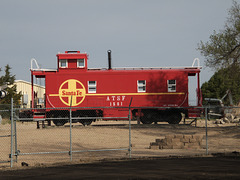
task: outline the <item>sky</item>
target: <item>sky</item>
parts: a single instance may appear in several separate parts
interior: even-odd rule
[[[0,75],[3,75],[4,68],[8,63],[11,68],[11,73],[16,76],[16,80],[20,80],[30,81],[30,77],[31,58],[35,58],[41,68],[49,69],[57,67],[56,58],[56,54],[68,50],[78,50],[85,52],[89,55],[88,68],[94,68],[107,67],[107,50],[112,49],[112,67],[168,67],[191,66],[194,58],[199,58],[202,67],[201,79],[201,83],[208,81],[213,74],[212,70],[204,66],[205,59],[197,49],[199,41],[207,42],[214,30],[218,31],[224,28],[224,25],[228,16],[228,11],[233,4],[231,0],[0,0],[0,59],[2,71]]]

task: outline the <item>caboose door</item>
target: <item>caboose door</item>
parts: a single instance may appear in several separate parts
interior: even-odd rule
[[[189,106],[196,106],[198,105],[198,101],[197,98],[198,100],[197,89],[197,76],[188,76],[188,101]]]

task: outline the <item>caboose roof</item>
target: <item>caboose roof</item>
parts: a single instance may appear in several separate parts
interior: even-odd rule
[[[192,66],[178,67],[121,67],[108,69],[106,68],[87,68],[87,65],[85,69],[88,71],[107,71],[111,72],[122,71],[129,71],[127,72],[134,71],[141,71],[146,70],[144,71],[159,70],[173,70],[186,71],[194,73],[200,72],[200,70],[202,67],[200,66],[200,62],[198,58],[195,58],[192,64]],[[57,54],[58,60],[61,59],[71,59],[86,58],[86,62],[88,58],[88,57],[87,53],[80,53],[80,51],[67,51],[64,53],[59,53]],[[40,69],[35,59],[31,59],[31,69],[30,69],[33,75],[42,76],[46,75],[45,74],[44,72],[56,72],[60,69]],[[81,70],[79,67],[79,69],[73,68],[68,70],[68,68],[67,68],[64,70],[73,71],[71,72]],[[34,69],[33,66],[33,62],[35,62],[37,68]],[[197,66],[194,64],[197,63]]]
[[[88,54],[87,56],[87,53],[80,53],[80,51],[67,51],[64,53],[59,53],[56,55],[58,58],[59,59],[76,59],[83,58],[87,58]]]
[[[175,70],[190,70],[188,71],[193,70],[199,70],[203,67],[120,67],[116,68],[112,68],[111,72],[112,71],[120,71],[125,70],[129,71],[134,70],[134,71],[139,70],[172,70],[170,69]],[[31,71],[36,72],[55,72],[58,70],[56,69],[31,69]],[[89,71],[93,70],[92,71],[96,70],[101,71],[101,70],[104,71],[109,70],[106,68],[88,68]]]
[[[122,67],[112,68],[112,70],[152,70],[167,69],[177,69],[175,70],[180,69],[202,69],[202,67],[194,67],[191,66],[187,67]],[[109,70],[106,68],[88,68],[88,70]]]
[[[194,67],[190,66],[188,67],[124,67],[112,68],[111,72],[112,71],[116,71],[129,70],[127,71],[136,70],[172,70],[170,69],[175,70],[199,70],[203,67]],[[55,72],[58,70],[56,69],[31,69],[31,71],[46,72]],[[101,71],[101,70],[105,71],[109,69],[105,68],[88,68],[88,70],[96,70]]]

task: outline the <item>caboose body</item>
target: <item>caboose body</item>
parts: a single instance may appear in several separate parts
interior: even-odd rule
[[[129,109],[120,107],[128,107],[131,101],[131,116],[139,118],[142,123],[149,124],[153,122],[166,121],[170,123],[180,123],[183,113],[188,118],[200,116],[196,112],[196,108],[189,105],[189,76],[197,76],[197,106],[202,106],[201,95],[199,85],[199,79],[200,67],[164,68],[119,68],[113,69],[111,66],[111,52],[108,50],[109,67],[105,69],[90,69],[87,67],[88,59],[88,54],[77,51],[65,51],[67,52],[57,54],[57,62],[58,66],[56,70],[40,69],[31,69],[32,85],[34,77],[39,78],[45,78],[45,110],[34,111],[33,117],[50,118],[55,118],[62,117],[63,121],[53,120],[56,125],[62,125],[67,122],[69,114],[68,108],[72,106],[73,117],[96,117],[92,119],[90,118],[75,120],[75,122],[80,122],[85,125],[88,125],[98,117],[110,119],[114,116],[116,120],[129,115]],[[35,107],[35,103],[36,93],[32,92],[32,107]]]

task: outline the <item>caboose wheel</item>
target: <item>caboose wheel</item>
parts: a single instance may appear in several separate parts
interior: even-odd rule
[[[66,122],[66,120],[53,120],[53,123],[57,126],[63,126]]]
[[[167,115],[167,122],[170,124],[179,124],[182,119],[182,116],[180,112],[169,112]]]
[[[63,126],[66,122],[67,124],[67,120],[65,119],[55,119],[57,120],[53,120],[53,123],[57,126]],[[56,117],[58,118],[63,118],[63,117],[59,115],[59,116]]]
[[[147,112],[144,114],[145,115],[141,117],[140,120],[143,124],[152,124],[154,121],[156,114],[157,113],[151,112]]]
[[[89,120],[83,120],[79,122],[84,126],[89,126],[92,122],[92,120],[88,119]]]

